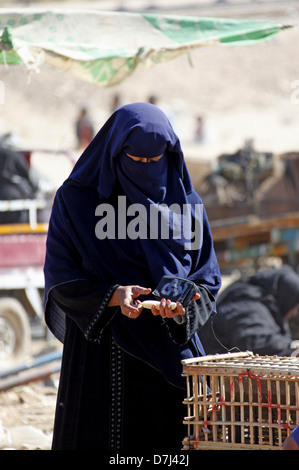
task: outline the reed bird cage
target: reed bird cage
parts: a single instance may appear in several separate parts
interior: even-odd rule
[[[246,449],[277,450],[281,449],[285,439],[299,423],[299,359],[295,357],[260,356],[247,352],[219,354],[183,360],[183,373],[187,381],[187,398],[183,401],[187,408],[187,415],[184,419],[189,434],[183,440],[183,450],[226,449]]]

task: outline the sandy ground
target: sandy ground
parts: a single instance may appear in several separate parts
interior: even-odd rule
[[[16,387],[0,394],[0,415],[1,419],[0,430],[0,449],[3,450],[51,450],[53,424],[56,400],[56,387],[40,382]]]
[[[175,128],[182,141],[187,159],[213,162],[219,153],[236,151],[249,137],[253,139],[258,150],[272,151],[276,153],[299,150],[299,91],[299,73],[298,40],[299,7],[293,1],[275,2],[228,2],[229,6],[215,6],[211,0],[197,2],[197,9],[186,3],[172,0],[170,9],[168,1],[139,1],[139,8],[159,5],[163,12],[194,14],[212,16],[265,18],[295,24],[294,28],[280,33],[271,40],[254,46],[232,47],[211,47],[198,50],[192,54],[192,67],[185,56],[148,70],[140,69],[124,82],[111,89],[103,89],[83,82],[59,70],[46,65],[42,67],[39,74],[28,75],[23,67],[0,67],[0,78],[5,86],[5,101],[0,106],[0,133],[11,132],[17,134],[23,147],[33,149],[47,149],[53,151],[52,155],[36,152],[33,156],[33,165],[57,187],[70,172],[72,164],[68,158],[55,152],[61,149],[75,149],[74,123],[80,106],[88,105],[96,129],[100,127],[109,115],[111,99],[116,93],[120,95],[122,104],[134,101],[147,100],[150,95],[155,94],[159,104],[173,119]],[[52,429],[56,395],[55,378],[52,385],[41,383],[30,384],[0,393],[0,443],[5,447],[30,448],[35,447],[48,448]],[[108,9],[130,5],[136,11],[137,1],[84,2],[85,7]],[[204,116],[207,128],[206,143],[196,144],[193,139],[197,116]],[[22,442],[13,443],[15,427],[26,426],[27,432],[21,429]],[[79,6],[83,3],[64,1],[59,3],[64,7]],[[29,425],[37,441],[27,443],[24,436],[30,436]],[[38,438],[36,431],[45,433]],[[40,3],[32,1],[32,6]],[[183,3],[186,9],[179,8]],[[43,6],[49,2],[40,2]]]

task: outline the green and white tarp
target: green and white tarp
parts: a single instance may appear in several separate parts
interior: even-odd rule
[[[24,64],[27,68],[38,70],[42,63],[48,63],[63,69],[85,80],[104,87],[119,83],[131,74],[138,66],[151,66],[174,58],[181,54],[190,52],[195,48],[211,45],[246,45],[270,38],[287,26],[269,21],[257,21],[230,19],[194,17],[148,14],[58,9],[52,10],[27,8],[18,9],[0,9],[0,64]]]

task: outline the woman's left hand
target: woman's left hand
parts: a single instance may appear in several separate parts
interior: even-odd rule
[[[162,299],[160,302],[159,308],[155,307],[157,306],[152,306],[151,310],[153,314],[153,315],[157,316],[159,315],[163,317],[164,318],[172,318],[176,316],[181,315],[182,316],[186,314],[185,309],[181,303],[177,303],[177,307],[173,310],[170,308],[171,302],[171,300],[167,299]],[[200,294],[197,293],[192,300],[197,300],[200,298]]]

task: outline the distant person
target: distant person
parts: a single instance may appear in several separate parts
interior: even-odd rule
[[[94,128],[90,118],[88,115],[88,110],[84,107],[80,109],[80,110],[78,118],[76,122],[76,133],[78,145],[78,149],[82,149],[86,148],[93,138],[94,136]]]
[[[286,439],[284,442],[283,446],[283,450],[299,450],[299,427],[298,425]]]
[[[18,146],[13,142],[10,133],[1,138],[0,143],[0,200],[34,199],[36,196],[38,188],[38,183],[34,181],[30,172],[29,162],[26,159],[26,152],[22,152]],[[28,210],[22,211],[14,211],[0,212],[0,224],[21,223],[28,223]]]
[[[219,297],[217,303],[217,314],[205,324],[199,333],[200,338],[207,354],[223,353],[234,348],[244,351],[249,350],[256,354],[265,355],[292,356],[293,351],[293,342],[288,322],[292,318],[297,315],[299,303],[299,277],[291,267],[283,266],[283,268],[260,272],[249,278],[247,282],[238,281],[227,287]]]
[[[64,345],[53,437],[53,450],[86,450],[135,452],[180,451],[185,430],[183,419],[185,411],[183,400],[186,395],[186,380],[182,375],[182,359],[203,354],[197,333],[198,328],[212,312],[221,280],[208,221],[204,207],[199,217],[197,210],[203,203],[193,188],[179,140],[164,113],[158,108],[148,103],[133,103],[121,107],[110,117],[78,160],[71,174],[56,194],[49,226],[45,266],[46,322],[54,334]],[[116,215],[117,235],[97,230],[95,217],[102,209]],[[170,236],[162,236],[155,229],[151,216],[162,205]],[[143,216],[143,234],[135,236],[132,218],[120,220],[126,211],[130,214],[133,204]],[[159,308],[144,309],[141,300],[154,299],[154,290],[162,282]],[[196,237],[197,231],[201,240],[191,248],[185,242]],[[177,296],[174,311],[169,308],[174,295],[180,295],[181,304]],[[181,236],[177,237],[177,227],[185,226]],[[167,206],[175,207],[176,213],[168,211]]]

